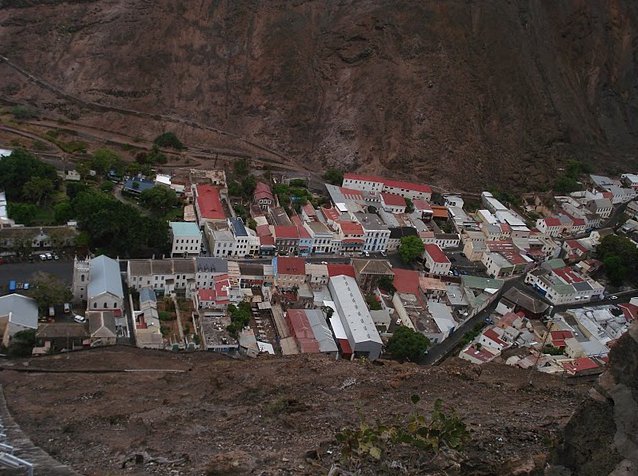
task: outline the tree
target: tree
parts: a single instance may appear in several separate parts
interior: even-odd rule
[[[257,224],[255,220],[251,217],[249,217],[246,222],[247,226],[252,229],[255,230],[256,230],[257,226]]]
[[[64,201],[59,203],[54,206],[54,219],[57,224],[64,224],[73,218],[74,212],[70,202],[68,201]]]
[[[91,160],[91,168],[96,171],[96,173],[103,176],[112,170],[120,174],[124,171],[124,165],[119,155],[110,149],[104,148],[100,148],[95,151]]]
[[[30,106],[26,105],[17,105],[11,108],[11,113],[14,117],[16,119],[20,121],[32,119],[37,117],[38,115],[37,111]]]
[[[366,295],[365,300],[366,298],[366,303],[368,307],[371,311],[377,310],[381,310],[382,308],[381,304],[379,302],[374,294],[371,293]]]
[[[179,205],[179,200],[175,192],[171,189],[164,186],[157,186],[143,191],[140,196],[140,204],[146,208],[157,214],[165,215],[169,211]]]
[[[385,275],[379,279],[378,283],[378,287],[382,290],[392,295],[396,292],[396,289],[393,283],[393,275],[392,277]]]
[[[253,194],[256,187],[256,178],[252,175],[247,175],[242,181],[242,191],[243,195],[247,198],[251,198]]]
[[[622,284],[625,280],[630,279],[635,280],[638,272],[638,250],[631,240],[625,237],[616,235],[608,235],[602,239],[596,250],[597,256],[604,264],[606,273],[612,284],[617,286]]]
[[[8,356],[13,358],[20,357],[28,357],[32,355],[33,348],[36,342],[36,331],[32,329],[17,332],[12,338],[7,350]]]
[[[341,170],[334,168],[329,168],[323,175],[323,179],[327,182],[333,185],[341,185],[343,181],[343,173]]]
[[[177,137],[174,132],[165,132],[154,139],[154,144],[160,147],[172,148],[177,150],[181,150],[186,149],[184,145]]]
[[[399,326],[390,338],[386,347],[386,351],[395,358],[402,360],[408,360],[414,362],[419,362],[426,352],[430,344],[429,339],[424,335],[405,326]]]
[[[417,236],[403,236],[400,241],[400,245],[398,250],[401,261],[405,263],[409,263],[414,262],[417,258],[421,256],[424,250],[424,245],[421,239]]]
[[[249,173],[248,161],[245,159],[239,159],[234,162],[233,167],[234,173],[236,177],[240,179],[243,177],[247,176]]]
[[[251,307],[249,303],[245,302],[241,302],[238,306],[232,304],[228,304],[227,311],[231,319],[231,324],[227,326],[227,330],[232,336],[236,337],[243,328],[249,323],[251,315]]]
[[[409,197],[405,197],[406,207],[406,213],[411,213],[415,210],[413,202]]]
[[[603,261],[604,266],[606,274],[609,279],[611,284],[615,286],[619,286],[623,284],[628,275],[629,270],[624,261],[620,256],[611,255],[606,257]]]
[[[36,205],[28,203],[9,202],[8,207],[8,216],[12,219],[17,223],[27,226],[31,226],[34,222],[38,214],[39,209]]]
[[[113,191],[114,187],[114,186],[113,182],[109,181],[104,181],[100,186],[101,191],[105,192],[106,193],[110,193]]]
[[[55,189],[53,181],[51,179],[43,177],[33,177],[23,186],[22,193],[24,200],[35,203],[39,206],[44,202],[48,200]]]
[[[0,190],[5,190],[8,201],[20,201],[25,195],[23,189],[26,184],[36,178],[44,178],[50,180],[53,184],[57,183],[57,175],[54,167],[39,160],[33,155],[23,149],[15,149],[9,157],[4,157],[0,162]],[[34,201],[28,196],[28,201]]]
[[[37,301],[40,312],[45,313],[49,306],[61,304],[72,300],[72,294],[68,286],[56,276],[38,271],[32,280],[32,286],[29,295]]]

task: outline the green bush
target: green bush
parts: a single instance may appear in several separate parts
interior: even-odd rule
[[[177,137],[173,132],[166,132],[154,138],[154,144],[160,147],[172,148],[177,150],[181,150],[186,149],[184,145]]]

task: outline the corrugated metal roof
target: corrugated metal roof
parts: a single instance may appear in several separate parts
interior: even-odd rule
[[[104,255],[102,255],[90,260],[90,277],[88,289],[88,298],[90,299],[105,293],[110,293],[120,298],[123,298],[123,292],[119,266],[118,262]]]
[[[37,329],[38,325],[38,307],[37,303],[34,299],[18,294],[12,294],[0,297],[0,316],[10,315],[10,322],[25,327],[33,329]]]

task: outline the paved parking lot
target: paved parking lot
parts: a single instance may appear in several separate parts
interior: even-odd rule
[[[28,263],[12,263],[0,265],[0,294],[7,293],[8,283],[11,279],[22,283],[31,281],[35,273],[39,272],[43,272],[55,275],[70,286],[72,284],[73,270],[73,261],[51,261]]]

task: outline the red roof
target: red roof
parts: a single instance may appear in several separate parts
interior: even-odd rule
[[[586,253],[589,251],[577,240],[567,240],[566,243],[570,249],[574,250],[578,250],[582,252],[582,253]]]
[[[308,202],[302,207],[303,210],[308,217],[312,217],[316,216],[316,211],[312,204]]]
[[[561,330],[559,331],[552,331],[551,334],[552,346],[559,348],[564,348],[566,345],[565,340],[569,338],[573,338],[574,336],[572,332],[568,330]]]
[[[300,225],[297,226],[299,237],[303,239],[307,239],[311,238],[311,235],[310,234],[304,226]]]
[[[281,225],[274,227],[274,234],[277,239],[299,239],[299,233],[296,226]]]
[[[275,246],[275,240],[273,236],[271,235],[264,235],[259,237],[261,246]]]
[[[384,179],[378,176],[362,174],[354,173],[344,173],[344,180],[356,180],[372,182],[380,183],[384,183]]]
[[[256,227],[256,231],[257,235],[261,237],[264,236],[271,236],[270,226],[266,224],[264,225],[259,225]]]
[[[575,359],[573,362],[563,362],[562,364],[565,369],[569,372],[575,374],[583,371],[595,369],[599,367],[599,365],[589,357],[583,357]]]
[[[335,221],[339,219],[341,215],[339,211],[335,208],[331,207],[332,208],[326,208],[322,207],[321,210],[325,217],[328,219]]]
[[[257,182],[254,193],[254,199],[256,200],[265,199],[273,201],[274,199],[273,194],[269,186],[262,182]]]
[[[196,188],[198,207],[202,218],[207,219],[225,219],[226,217],[221,201],[218,188],[212,185],[206,184],[199,184]]]
[[[344,187],[341,187],[340,190],[344,197],[353,200],[363,200],[364,197],[362,191],[348,188]]]
[[[485,363],[490,361],[496,357],[496,355],[489,351],[487,347],[482,347],[478,349],[473,345],[464,350],[464,354],[472,357]]]
[[[287,321],[292,334],[297,342],[302,353],[316,353],[320,351],[319,346],[309,321],[304,310],[300,309],[289,309],[287,312]]]
[[[351,347],[348,340],[346,339],[337,339],[338,343],[341,349],[342,355],[342,356],[346,357],[347,356],[351,356],[353,352],[352,351]]]
[[[450,263],[448,258],[438,245],[434,244],[426,244],[424,247],[427,254],[431,257],[434,262],[439,263]]]
[[[295,257],[283,257],[281,256],[277,258],[277,273],[280,275],[284,274],[293,275],[305,275],[305,261],[303,258]]]
[[[483,332],[483,335],[496,343],[501,346],[508,346],[509,344],[500,338],[500,337],[493,328],[491,328]]]
[[[449,216],[447,207],[443,206],[434,205],[430,205],[433,212],[433,217],[436,218],[447,219]]]
[[[568,267],[553,269],[554,274],[555,274],[568,284],[583,282],[585,280],[575,272],[575,271]]]
[[[547,227],[558,227],[562,226],[562,224],[559,218],[555,217],[549,217],[544,219],[544,222]]]
[[[585,226],[586,224],[585,220],[581,218],[572,218],[573,226]]]
[[[393,268],[394,277],[393,284],[395,288],[399,292],[404,293],[417,294],[419,286],[419,275],[418,271],[398,268]]]
[[[349,264],[333,264],[329,263],[327,266],[329,276],[332,277],[342,275],[349,276],[355,279],[355,270],[353,266]]]
[[[360,223],[353,221],[337,221],[344,235],[364,235],[364,231]]]
[[[414,199],[413,201],[414,209],[420,211],[432,211],[432,208],[428,202],[424,200],[420,199]]]
[[[386,205],[391,206],[395,206],[406,207],[406,201],[402,196],[388,193],[380,193],[382,200]]]

